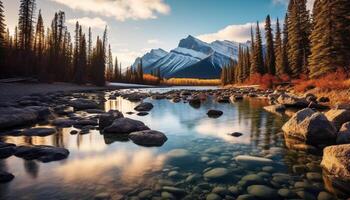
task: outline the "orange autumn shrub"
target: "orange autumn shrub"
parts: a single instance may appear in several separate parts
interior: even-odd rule
[[[265,89],[272,88],[277,84],[279,84],[286,81],[287,79],[289,82],[289,77],[286,75],[285,75],[281,78],[274,76],[270,74],[260,75],[262,74],[253,74],[248,80],[244,82],[244,85],[259,85],[261,89]]]
[[[143,74],[143,80],[144,84],[153,85],[157,85],[159,83],[158,78],[150,74]]]
[[[162,84],[167,85],[184,86],[217,86],[221,84],[221,80],[219,79],[200,79],[182,78],[173,78],[169,79],[164,79],[162,82]]]
[[[348,79],[347,78],[347,74],[342,70],[337,70],[336,72],[328,74],[324,76],[317,79],[303,80],[294,80],[293,83],[295,86],[295,90],[298,92],[304,92],[314,88],[318,88],[325,91],[336,90],[343,90],[350,89],[350,80]]]

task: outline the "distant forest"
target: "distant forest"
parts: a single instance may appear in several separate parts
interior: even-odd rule
[[[282,28],[278,18],[274,24],[268,14],[266,18],[265,27],[265,40],[264,44],[258,21],[255,31],[251,27],[251,47],[239,47],[238,61],[233,61],[228,65],[223,67],[221,78],[222,84],[259,84],[263,82],[287,82],[294,79],[316,79],[336,71],[348,78],[350,63],[350,0],[316,0],[312,12],[308,11],[306,6],[307,0],[290,0]],[[90,27],[87,34],[82,31],[81,25],[77,21],[74,34],[69,33],[65,24],[65,14],[62,10],[54,14],[50,27],[44,27],[43,18],[40,10],[36,13],[36,0],[20,0],[19,19],[13,35],[10,34],[10,30],[6,27],[3,4],[0,0],[0,78],[19,77],[33,77],[42,82],[50,82],[61,81],[82,84],[90,83],[101,86],[107,81],[129,82],[151,84],[160,84],[201,82],[183,79],[168,81],[161,78],[160,68],[148,75],[143,73],[142,61],[134,68],[129,68],[122,73],[121,66],[117,58],[113,58],[112,51],[107,38],[107,26],[102,37],[96,37],[94,44]]]
[[[62,10],[54,14],[50,27],[45,28],[43,19],[40,9],[36,17],[36,0],[20,0],[19,19],[13,35],[10,34],[10,30],[6,27],[3,2],[0,0],[0,78],[19,77],[30,77],[35,78],[42,82],[51,82],[58,81],[71,82],[79,84],[91,83],[100,86],[105,85],[105,81],[143,82],[142,64],[135,69],[129,69],[124,73],[121,72],[121,65],[116,57],[114,62],[110,45],[108,45],[107,32],[107,26],[102,37],[97,37],[95,45],[93,42],[91,28],[89,28],[87,35],[82,31],[82,27],[77,21],[75,29],[74,36],[68,31],[65,22],[65,14]]]
[[[224,85],[242,83],[258,84],[262,82],[287,81],[294,79],[316,79],[337,71],[342,73],[349,77],[350,57],[350,0],[316,0],[312,12],[308,11],[306,6],[307,0],[290,0],[286,16],[282,30],[279,19],[276,20],[276,28],[273,32],[270,15],[267,15],[265,23],[265,48],[263,45],[259,22],[257,22],[255,33],[251,27],[251,47],[246,48],[240,47],[239,50],[238,62],[233,62],[229,65],[223,68],[221,79]]]

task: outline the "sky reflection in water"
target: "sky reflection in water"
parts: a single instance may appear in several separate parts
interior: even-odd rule
[[[260,145],[267,146],[274,143],[273,135],[278,132],[285,119],[265,112],[261,107],[267,103],[262,100],[255,100],[239,102],[235,104],[218,104],[209,99],[198,108],[193,108],[189,104],[181,102],[176,104],[166,100],[145,100],[154,103],[154,108],[148,116],[140,117],[136,115],[125,115],[126,112],[132,111],[137,104],[118,98],[117,100],[107,101],[105,105],[105,110],[117,109],[123,112],[125,116],[142,121],[152,129],[164,132],[168,136],[168,140],[161,148],[147,148],[138,146],[129,141],[118,141],[119,138],[106,138],[97,131],[93,131],[89,134],[83,135],[70,135],[71,128],[62,129],[58,134],[46,137],[4,137],[4,141],[14,143],[18,145],[32,144],[39,145],[52,145],[69,149],[71,155],[65,160],[45,164],[35,161],[25,161],[19,158],[13,157],[0,161],[0,168],[15,174],[15,178],[11,183],[0,185],[0,199],[26,199],[37,198],[44,195],[49,199],[66,198],[88,198],[99,192],[108,192],[115,195],[122,195],[124,190],[146,184],[154,175],[166,166],[167,154],[170,150],[190,146],[193,141],[204,139],[220,140],[228,144]],[[224,111],[224,115],[217,119],[208,118],[205,113],[210,109],[218,109]],[[243,137],[235,138],[227,134],[234,132],[243,132]]]

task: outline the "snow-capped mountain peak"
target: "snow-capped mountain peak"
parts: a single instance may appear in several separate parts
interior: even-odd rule
[[[178,47],[172,50],[168,53],[160,49],[155,49],[146,54],[142,57],[144,73],[150,73],[159,67],[163,77],[168,78],[176,77],[185,78],[219,78],[222,67],[228,64],[233,60],[237,60],[239,47],[240,45],[244,46],[248,46],[248,43],[239,43],[226,40],[222,41],[215,41],[211,43],[207,43],[190,35],[180,41]],[[135,68],[142,58],[138,58],[133,66]]]

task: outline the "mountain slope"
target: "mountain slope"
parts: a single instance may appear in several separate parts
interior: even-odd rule
[[[142,63],[144,68],[144,72],[145,71],[149,70],[146,68],[150,67],[150,66],[161,58],[167,55],[169,53],[164,50],[160,48],[158,49],[153,49],[140,58],[140,57],[137,58],[132,66],[135,69],[140,62],[142,58]]]
[[[248,44],[243,44],[227,41],[215,41],[209,44],[190,35],[180,41],[178,47],[172,50],[168,53],[155,61],[147,58],[147,54],[143,57],[144,73],[150,73],[154,70],[159,68],[163,77],[168,78],[176,77],[187,78],[219,78],[223,66],[227,65],[238,58],[238,50],[240,45],[247,46]],[[134,67],[138,66],[134,64]]]

